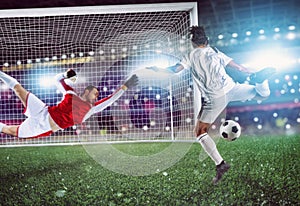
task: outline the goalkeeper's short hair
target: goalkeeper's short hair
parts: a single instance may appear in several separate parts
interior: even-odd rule
[[[92,85],[87,86],[84,90],[84,91],[88,90],[90,92],[94,89],[98,90],[98,91],[100,90],[96,87]]]
[[[203,26],[192,26],[190,29],[191,41],[192,41],[194,45],[198,46],[199,45],[208,44],[208,37],[207,37]]]

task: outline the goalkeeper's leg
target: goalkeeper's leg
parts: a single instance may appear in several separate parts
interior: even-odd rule
[[[1,71],[0,72],[0,78],[8,87],[12,89],[21,101],[23,104],[25,108],[26,106],[26,101],[28,93],[28,91],[22,87],[22,85],[14,78]]]
[[[0,78],[10,89],[14,90],[15,93],[21,101],[24,106],[25,108],[26,106],[26,100],[28,93],[28,91],[22,87],[20,83],[14,78],[1,71],[0,72]],[[17,132],[19,125],[11,125],[9,126],[5,124],[0,122],[0,132],[10,135],[15,136],[17,136]]]

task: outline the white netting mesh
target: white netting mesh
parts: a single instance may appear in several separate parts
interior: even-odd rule
[[[106,141],[117,141],[188,140],[193,139],[192,131],[194,123],[193,118],[193,90],[190,75],[187,71],[175,76],[170,76],[145,70],[145,66],[167,66],[178,62],[185,53],[190,50],[190,44],[188,38],[188,29],[191,24],[191,10],[182,10],[170,11],[121,12],[92,14],[85,14],[21,17],[0,17],[1,26],[0,37],[0,60],[3,71],[14,77],[27,89],[49,105],[57,104],[63,96],[58,93],[51,78],[56,74],[63,72],[68,68],[74,68],[79,77],[75,90],[79,93],[88,85],[96,85],[99,89],[101,98],[110,94],[123,83],[130,74],[135,73],[140,77],[140,85],[129,91],[110,107],[92,117],[84,123],[58,132],[49,137],[22,140],[1,134],[1,145],[29,144],[93,142]],[[0,121],[9,124],[20,124],[25,118],[22,104],[9,88],[1,82]]]

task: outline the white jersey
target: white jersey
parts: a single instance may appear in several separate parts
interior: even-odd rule
[[[198,87],[201,93],[202,97],[210,99],[211,98],[216,98],[224,95],[234,87],[235,83],[230,76],[226,73],[225,68],[232,59],[216,49],[208,46],[204,48],[198,48],[194,49],[191,53],[182,60],[181,63],[185,68],[190,68],[193,75],[194,80]]]

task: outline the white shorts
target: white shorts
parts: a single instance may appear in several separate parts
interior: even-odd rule
[[[24,122],[22,122],[18,128],[17,135],[20,138],[30,138],[34,137],[47,136],[51,134],[52,132],[51,127],[49,121],[49,114],[48,109],[45,103],[43,102],[33,94],[29,93],[27,97],[26,107],[25,110],[24,114],[28,117]]]
[[[203,122],[208,123],[213,123],[227,106],[229,102],[236,101],[244,101],[249,100],[255,97],[256,93],[255,86],[246,84],[236,84],[233,89],[231,89],[228,93],[223,96],[216,98],[212,98],[202,102],[201,110],[198,114],[197,119]]]

